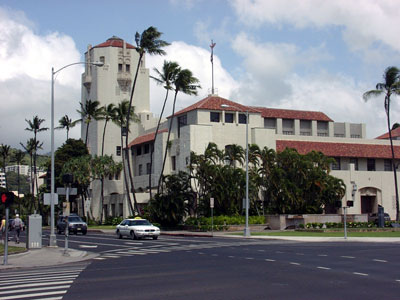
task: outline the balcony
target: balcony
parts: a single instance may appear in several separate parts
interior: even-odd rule
[[[82,82],[83,84],[86,88],[89,93],[90,89],[92,81],[92,77],[91,75],[83,74],[82,77]]]
[[[122,90],[129,88],[130,85],[132,80],[131,77],[131,73],[129,72],[118,72],[117,75],[117,80]]]

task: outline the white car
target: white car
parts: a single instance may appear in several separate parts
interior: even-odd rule
[[[131,237],[133,239],[140,239],[146,237],[152,237],[155,241],[160,234],[160,229],[157,227],[151,224],[148,220],[144,219],[140,219],[134,218],[136,219],[126,219],[121,222],[116,228],[116,234],[120,240],[123,236]]]

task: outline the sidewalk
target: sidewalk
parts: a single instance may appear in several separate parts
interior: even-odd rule
[[[4,256],[0,256],[0,272],[5,269],[18,268],[39,267],[57,265],[89,260],[100,255],[98,254],[80,250],[68,249],[67,255],[64,255],[64,248],[58,247],[49,247],[45,246],[40,249],[30,249],[22,253],[8,255],[8,260],[7,265],[3,265]],[[387,238],[349,237],[345,240],[344,237],[306,237],[284,236],[258,236],[244,237],[241,232],[213,232],[215,233],[206,232],[172,231],[163,231],[161,235],[177,236],[200,237],[212,237],[237,238],[254,239],[277,240],[285,240],[301,242],[364,242],[387,243],[400,243],[400,238]],[[25,243],[15,244],[13,241],[9,242],[9,246],[25,247]],[[102,230],[101,232],[108,234],[114,234],[114,230]]]

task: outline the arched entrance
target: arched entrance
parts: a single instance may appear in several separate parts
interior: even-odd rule
[[[381,201],[380,202],[381,196],[381,192],[379,189],[372,187],[366,187],[359,190],[360,194],[361,209],[361,213],[364,214],[376,213],[378,210],[378,205]]]

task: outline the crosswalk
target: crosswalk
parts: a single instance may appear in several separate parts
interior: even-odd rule
[[[5,300],[20,299],[27,300],[40,299],[53,300],[62,299],[74,281],[86,267],[88,263],[82,263],[82,264],[58,267],[30,269],[20,270],[5,270],[0,273],[0,300]]]
[[[103,252],[99,257],[94,258],[94,260],[99,260],[112,259],[129,256],[140,256],[144,255],[166,253],[178,251],[189,251],[208,249],[218,248],[225,247],[234,247],[253,245],[260,244],[260,242],[254,241],[248,241],[244,242],[240,242],[232,243],[223,242],[201,243],[182,244],[176,243],[165,243],[158,245],[142,245],[144,244],[139,242],[136,244],[131,242],[125,243],[131,247],[127,249],[116,249]]]

